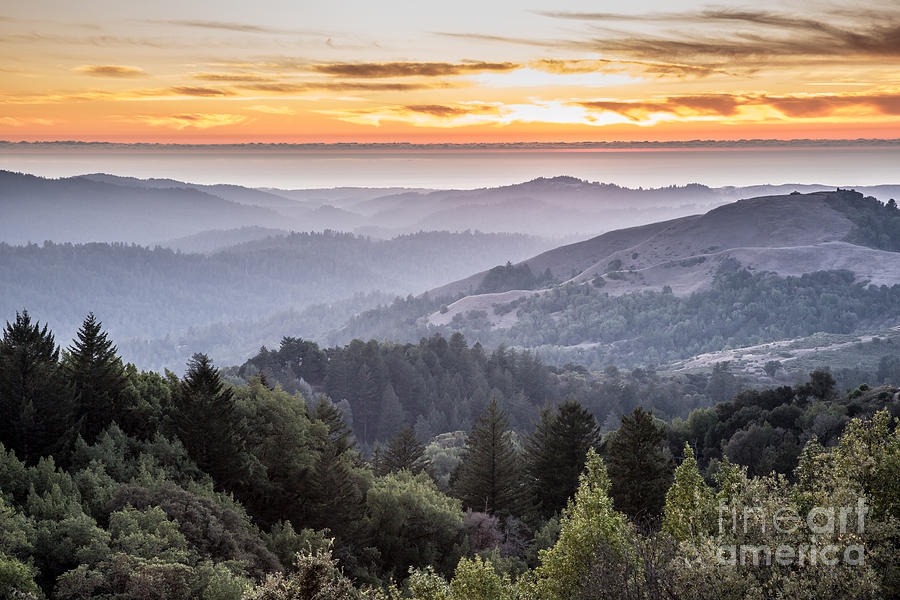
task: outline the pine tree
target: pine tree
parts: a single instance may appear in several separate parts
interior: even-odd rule
[[[652,413],[637,407],[630,416],[622,415],[620,428],[614,433],[607,450],[608,471],[611,482],[611,493],[617,509],[636,520],[655,519],[661,514],[668,488],[672,481],[674,467],[670,453],[663,447],[667,437],[664,425],[655,423]]]
[[[359,456],[354,450],[356,444],[340,410],[325,397],[320,397],[311,412],[311,417],[326,426],[317,444],[317,458],[310,477],[308,501],[303,503],[308,524],[314,528],[328,528],[340,538],[350,539],[357,534],[364,515],[364,502],[363,493],[357,476],[354,472]]]
[[[55,343],[54,337],[45,324],[42,329],[39,322],[32,323],[27,310],[16,314],[15,324],[7,322],[0,345],[0,441],[15,452],[24,462],[30,462],[42,455],[57,449],[65,431],[70,408],[59,364],[59,349]]]
[[[329,451],[336,455],[340,455],[355,448],[356,442],[340,408],[324,396],[320,395],[314,404],[311,413],[311,418],[322,422],[327,428],[327,444]]]
[[[693,450],[689,444],[685,443],[684,450],[684,459],[675,471],[674,480],[666,495],[662,528],[679,541],[688,541],[698,545],[701,538],[713,533],[716,516],[714,496],[712,491],[706,483],[699,471]]]
[[[222,380],[220,374],[206,354],[196,353],[187,364],[188,369],[174,398],[173,407],[170,417],[172,428],[184,445],[190,456],[200,468],[212,476],[218,487],[230,489],[243,480],[247,473],[248,466],[243,429],[236,419],[233,393]]]
[[[568,399],[554,411],[544,410],[540,421],[526,443],[525,454],[526,475],[532,489],[532,494],[541,516],[551,516],[564,507],[577,488],[579,476],[584,466],[588,450],[599,443],[599,429],[593,416],[576,401]]]
[[[106,332],[102,330],[102,323],[90,312],[77,333],[77,338],[69,348],[63,362],[66,375],[75,395],[75,406],[76,430],[88,443],[92,443],[100,433],[121,415],[127,379],[121,359],[117,355],[117,347],[109,340]]]
[[[411,427],[405,426],[395,435],[387,446],[378,448],[373,463],[376,474],[380,476],[403,470],[407,470],[415,474],[421,472],[429,465],[425,455],[425,445],[417,439],[415,432]]]
[[[520,461],[510,439],[507,417],[499,407],[496,399],[492,399],[486,411],[481,414],[467,437],[454,487],[455,495],[461,499],[465,505],[475,510],[504,515],[520,515],[524,505]]]
[[[387,440],[392,438],[402,427],[406,417],[397,395],[392,385],[390,383],[386,386],[382,397],[378,422],[378,438],[381,440]]]

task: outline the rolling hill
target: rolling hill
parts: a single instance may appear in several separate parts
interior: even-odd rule
[[[488,347],[507,345],[537,350],[545,360],[558,365],[573,361],[598,369],[610,364],[630,366],[660,364],[733,348],[806,337],[821,332],[846,335],[895,327],[900,321],[900,212],[894,203],[885,204],[855,191],[834,191],[759,197],[733,202],[705,213],[612,232],[545,252],[519,263],[499,266],[434,289],[418,299],[361,314],[328,338],[338,344],[354,337],[409,341],[438,332],[445,334],[458,331]]]
[[[146,244],[197,233],[204,230],[237,228],[247,225],[266,227],[280,227],[285,225],[285,217],[270,208],[239,203],[192,188],[151,188],[120,185],[78,177],[54,180],[0,170],[0,210],[3,214],[0,224],[0,241],[16,244],[49,240],[71,242],[124,242]]]
[[[581,284],[602,282],[603,291],[612,295],[669,289],[678,296],[709,288],[723,262],[733,259],[749,270],[796,276],[819,271],[848,270],[875,285],[892,285],[900,282],[900,253],[847,242],[856,226],[846,208],[835,203],[840,199],[863,200],[863,195],[852,192],[816,192],[783,196],[767,196],[743,200],[719,207],[706,213],[608,233],[582,242],[554,249],[522,262],[534,273],[550,272],[557,280]],[[468,295],[449,305],[448,310],[432,314],[428,320],[435,325],[446,325],[457,315],[473,310],[487,310],[495,326],[508,326],[513,322],[508,313],[496,314],[492,305],[540,293],[545,290],[512,290],[497,293]],[[485,271],[431,291],[432,297],[451,296],[478,290],[486,275]]]

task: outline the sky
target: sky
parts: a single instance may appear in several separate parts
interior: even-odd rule
[[[490,143],[556,141],[900,138],[900,3],[889,1],[846,3],[808,1],[707,4],[683,0],[656,2],[462,0],[446,3],[356,0],[253,0],[123,2],[119,0],[31,0],[6,3],[0,16],[0,139],[15,141],[64,140],[167,143],[342,142]]]

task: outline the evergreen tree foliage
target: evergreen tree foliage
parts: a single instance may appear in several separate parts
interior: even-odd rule
[[[622,415],[620,428],[613,434],[606,451],[609,476],[611,481],[611,492],[617,509],[636,521],[655,520],[661,513],[673,474],[672,457],[666,446],[667,435],[664,424],[655,422],[652,413],[637,407],[630,416]]]
[[[404,470],[414,473],[419,473],[428,467],[428,461],[425,455],[425,446],[416,436],[415,432],[410,426],[404,426],[385,447],[378,447],[373,463],[375,474],[380,476]]]
[[[0,345],[0,437],[24,462],[34,462],[38,457],[54,450],[59,450],[71,408],[59,364],[59,350],[46,324],[42,328],[38,322],[33,323],[27,311],[17,313],[15,323],[7,322]]]
[[[397,395],[392,385],[388,383],[382,395],[380,406],[378,425],[378,437],[381,439],[391,439],[403,426],[405,419],[405,415]]]
[[[702,536],[709,535],[714,532],[715,514],[714,494],[700,474],[692,447],[686,443],[683,451],[684,458],[681,464],[675,470],[673,483],[666,493],[662,528],[676,540],[698,543]]]
[[[454,487],[454,493],[469,509],[503,515],[518,515],[522,513],[524,499],[523,494],[520,460],[511,442],[506,415],[499,407],[497,401],[493,398],[484,413],[480,416],[467,437]]]
[[[349,540],[359,536],[365,511],[364,500],[366,485],[365,476],[358,471],[359,456],[355,449],[355,442],[339,408],[321,396],[314,406],[311,417],[324,429],[317,439],[315,460],[311,473],[305,501],[304,522],[316,529],[328,528],[342,540]]]
[[[525,449],[526,474],[531,485],[533,497],[542,515],[550,516],[562,509],[577,488],[579,478],[589,449],[597,445],[599,441],[599,430],[595,418],[576,401],[567,400],[554,411],[547,410],[542,413],[541,419],[528,439]]]
[[[225,489],[230,489],[246,479],[248,468],[243,427],[236,418],[235,412],[236,408],[233,391],[224,383],[218,370],[206,354],[196,353],[187,364],[188,369],[175,396],[170,417],[171,427],[186,448],[189,455],[202,470],[212,475],[215,481]]]
[[[124,394],[128,382],[121,359],[117,355],[117,348],[102,329],[102,323],[96,319],[93,313],[89,313],[76,335],[76,339],[68,349],[63,362],[66,374],[75,396],[76,412],[79,419],[75,426],[77,432],[90,444],[111,423],[123,414]]]

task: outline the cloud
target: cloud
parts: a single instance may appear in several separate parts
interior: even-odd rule
[[[0,125],[6,125],[14,127],[22,127],[31,124],[36,125],[47,126],[55,124],[56,122],[48,119],[33,117],[18,118],[6,116],[8,117],[0,117]]]
[[[629,70],[656,77],[704,77],[715,74],[728,74],[725,61],[711,62],[704,64],[694,64],[666,61],[661,58],[649,59],[603,58],[592,59],[543,59],[529,63],[530,66],[551,72],[566,73],[580,73],[589,72],[593,69],[609,71],[624,71]],[[581,40],[538,40],[526,38],[468,33],[448,32],[436,32],[436,35],[461,39],[523,45],[556,50],[575,49],[579,51],[594,50],[586,47],[587,43]]]
[[[401,108],[392,109],[397,113],[408,112],[425,114],[440,118],[444,118],[475,114],[488,114],[496,112],[497,109],[495,105],[488,105],[477,103],[470,103],[465,105],[459,106],[439,105],[435,104],[425,105],[408,105]]]
[[[652,125],[664,121],[696,121],[711,120],[737,123],[780,122],[786,118],[803,119],[882,120],[886,117],[900,117],[900,94],[831,94],[775,96],[762,93],[744,94],[715,93],[628,100],[533,100],[527,103],[464,102],[441,104],[399,105],[349,110],[317,111],[356,124],[379,126],[385,121],[397,121],[420,127],[461,127],[474,125],[503,126],[516,122],[551,123],[596,126],[616,124]]]
[[[612,115],[601,117],[591,115],[589,110],[564,101],[534,101],[524,104],[511,104],[479,102],[468,102],[451,105],[424,105],[392,106],[340,111],[317,111],[348,122],[365,125],[380,126],[383,121],[394,121],[406,123],[418,127],[437,127],[441,128],[460,127],[476,125],[501,126],[516,122],[532,122],[566,124],[571,123],[597,125],[627,121],[623,117]]]
[[[850,94],[842,95],[796,96],[777,97],[767,96],[765,102],[786,116],[797,118],[812,118],[831,115],[844,111],[864,111],[889,116],[900,116],[900,94]]]
[[[690,76],[703,77],[718,73],[723,74],[728,72],[716,65],[696,65],[667,62],[640,60],[597,59],[543,59],[530,63],[533,67],[553,73],[567,74],[572,73],[611,72],[620,72],[624,70],[634,70],[639,73],[654,76]]]
[[[193,75],[193,78],[202,81],[225,82],[269,82],[274,80],[269,76],[263,75],[256,73],[237,72],[233,73],[198,73]]]
[[[150,126],[167,127],[179,130],[187,128],[205,129],[215,127],[242,124],[251,120],[244,115],[228,114],[193,113],[183,113],[165,116],[147,115],[139,115],[132,117],[115,117],[115,120],[129,122],[136,121]]]
[[[402,83],[380,82],[354,82],[324,81],[322,82],[276,83],[264,83],[238,86],[242,89],[264,92],[285,93],[299,93],[313,91],[378,91],[396,92],[457,87],[446,82],[434,83]]]
[[[612,112],[623,116],[633,121],[644,121],[660,113],[665,113],[675,116],[689,117],[694,116],[708,116],[731,117],[737,114],[740,103],[740,98],[729,94],[710,94],[703,95],[671,97],[660,100],[636,101],[603,100],[593,101],[580,101],[575,104],[594,111],[605,112]]]
[[[176,95],[200,97],[227,97],[234,96],[237,94],[230,90],[217,88],[190,86],[176,86],[169,89]]]
[[[511,71],[521,66],[508,62],[469,62],[455,63],[433,62],[389,62],[387,63],[347,63],[317,64],[311,66],[312,71],[323,74],[341,76],[353,78],[387,78],[416,76],[427,77],[449,76],[490,71]]]
[[[856,10],[831,8],[814,11],[814,5],[806,7],[805,14],[766,10],[715,8],[693,11],[640,14],[565,12],[538,12],[543,16],[582,22],[586,27],[581,34],[568,34],[565,39],[534,39],[466,33],[440,33],[457,38],[602,53],[614,59],[655,62],[680,66],[682,70],[659,71],[660,75],[702,75],[705,71],[725,71],[747,75],[766,67],[795,67],[799,64],[869,64],[882,67],[887,59],[900,57],[900,6],[886,4],[880,7]]]
[[[243,23],[209,20],[147,20],[148,23],[167,25],[173,25],[193,28],[208,29],[232,32],[262,34],[307,34],[312,33],[302,31],[277,28]]]
[[[809,119],[818,119],[839,116],[854,118],[889,116],[900,116],[900,94],[863,93],[859,94],[815,94],[778,96],[765,94],[714,94],[670,97],[648,100],[601,100],[579,101],[573,103],[591,111],[616,113],[634,122],[656,121],[662,118],[675,118],[686,119],[714,117],[718,118],[759,120],[783,117]]]
[[[82,65],[75,68],[75,71],[95,76],[118,78],[130,78],[146,76],[148,74],[142,69],[137,67],[118,65]]]
[[[867,57],[875,59],[892,56],[900,56],[900,10],[885,10],[878,14],[864,14],[855,18],[839,18],[826,12],[818,19],[768,11],[753,10],[710,9],[692,13],[653,15],[641,17],[621,17],[621,20],[660,20],[666,22],[683,21],[699,25],[710,25],[715,31],[700,34],[696,31],[684,31],[679,35],[644,35],[632,33],[620,33],[618,37],[606,35],[583,41],[583,46],[605,52],[622,52],[642,58],[661,57],[681,59],[719,59],[742,60],[764,59],[768,57]],[[744,29],[723,31],[722,22],[731,23]],[[611,20],[611,14],[595,15],[598,20]],[[579,15],[584,19],[592,15]]]
[[[284,106],[256,105],[247,107],[247,110],[268,114],[279,115],[291,115],[296,114],[294,110]]]

